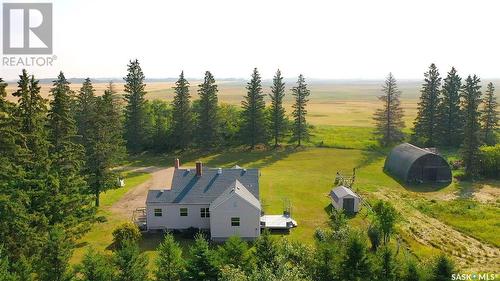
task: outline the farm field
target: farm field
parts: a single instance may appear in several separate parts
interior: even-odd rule
[[[439,250],[450,254],[463,270],[491,271],[500,268],[500,237],[495,233],[500,233],[499,217],[500,203],[500,181],[490,181],[467,183],[454,182],[447,187],[437,190],[420,190],[403,186],[381,171],[386,152],[371,150],[376,143],[371,134],[373,129],[371,116],[379,104],[376,98],[379,93],[380,82],[330,84],[310,82],[311,95],[308,107],[308,120],[313,126],[311,139],[302,149],[287,145],[277,150],[247,151],[241,148],[236,148],[222,152],[203,153],[191,151],[178,155],[155,155],[147,154],[130,158],[127,164],[131,167],[143,166],[170,167],[175,156],[179,156],[185,166],[194,166],[195,160],[201,160],[209,167],[230,167],[236,165],[261,168],[261,198],[265,212],[276,214],[282,212],[284,200],[290,200],[292,207],[292,215],[300,226],[290,232],[289,238],[313,243],[313,235],[317,227],[327,227],[329,202],[327,194],[332,187],[336,171],[350,174],[353,168],[358,168],[355,189],[369,203],[379,199],[390,200],[400,213],[402,221],[398,226],[402,245],[421,259],[433,257]],[[114,227],[125,221],[130,220],[130,216],[118,215],[112,212],[110,207],[136,186],[148,180],[147,175],[129,175],[126,188],[111,191],[103,195],[100,214],[108,218],[106,222],[96,224],[92,231],[83,238],[73,257],[72,262],[78,262],[88,246],[103,251],[110,246],[112,238],[111,233]],[[403,91],[402,100],[406,115],[406,125],[410,127],[416,112],[419,82],[410,82],[399,85]],[[220,82],[219,87],[220,102],[239,104],[244,94],[244,84],[240,82]],[[148,83],[148,99],[172,100],[172,83]],[[141,248],[151,257],[155,256],[155,247],[161,241],[158,235],[148,235],[141,244]],[[353,227],[366,228],[370,222],[365,211],[350,220]],[[95,85],[98,92],[102,92],[106,84],[100,83]],[[290,110],[291,100],[289,95],[285,104]],[[446,152],[446,157],[454,157],[455,151]],[[194,80],[190,85],[198,85]],[[196,97],[193,86],[192,95]],[[117,85],[120,92],[122,85]],[[75,89],[80,86],[73,84]]]

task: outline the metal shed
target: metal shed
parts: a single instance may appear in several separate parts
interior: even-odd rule
[[[429,150],[418,147],[408,143],[403,143],[393,148],[385,161],[384,170],[396,178],[406,183],[440,183],[451,182],[452,176],[450,166],[444,158],[438,154]]]
[[[360,197],[350,189],[344,186],[339,186],[332,189],[329,195],[331,199],[333,207],[339,210],[343,209],[347,213],[357,213],[359,210]]]

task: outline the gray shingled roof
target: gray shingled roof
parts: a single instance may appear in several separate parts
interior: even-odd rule
[[[260,210],[261,206],[259,200],[251,193],[246,189],[244,185],[237,180],[235,180],[223,193],[210,204],[210,211],[216,208],[230,198],[236,194]]]
[[[354,197],[358,198],[360,197],[356,194],[350,189],[346,187],[342,186],[338,186],[338,187],[332,189],[330,193],[330,195],[337,203],[339,199],[345,197],[346,195],[350,195]]]
[[[225,191],[237,180],[258,200],[259,198],[259,175],[258,169],[222,169],[222,173],[218,174],[218,169],[203,168],[202,177],[196,177],[196,169],[175,169],[172,181],[172,189],[163,191],[159,190],[149,190],[146,203],[175,203],[198,204],[210,204]]]

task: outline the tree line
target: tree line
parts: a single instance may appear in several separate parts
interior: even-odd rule
[[[290,141],[300,145],[309,137],[309,129],[306,120],[307,112],[306,108],[310,92],[303,76],[299,75],[296,86],[290,89],[295,100],[290,121],[285,113],[283,102],[285,95],[285,84],[279,69],[275,74],[269,96],[272,105],[266,107],[261,77],[257,69],[253,70],[251,78],[246,87],[247,94],[241,104],[241,108],[225,104],[219,104],[218,97],[218,87],[214,77],[211,72],[207,71],[202,82],[197,88],[198,100],[193,102],[189,84],[182,71],[175,84],[173,101],[169,103],[158,101],[148,102],[145,98],[145,78],[138,61],[134,60],[129,63],[127,76],[125,78],[125,95],[126,105],[124,113],[124,134],[128,150],[133,153],[149,149],[166,151],[179,149],[184,150],[190,148],[210,149],[222,146],[247,145],[252,148],[260,144],[268,144],[272,142],[276,148],[285,137],[291,135]]]
[[[479,163],[480,145],[494,146],[498,143],[497,131],[499,120],[494,86],[491,82],[487,84],[486,95],[482,97],[480,78],[475,75],[470,75],[463,81],[454,67],[448,72],[446,78],[442,79],[435,64],[431,64],[428,70],[424,75],[417,115],[410,137],[411,142],[420,146],[427,147],[439,146],[443,147],[460,148],[462,158],[466,176],[473,178],[477,177],[479,173]],[[382,89],[383,94],[379,99],[383,103],[383,107],[375,112],[374,117],[376,125],[375,133],[381,145],[386,147],[402,142],[405,138],[403,131],[405,125],[403,119],[403,111],[400,100],[401,91],[398,89],[395,77],[390,73],[385,82]]]

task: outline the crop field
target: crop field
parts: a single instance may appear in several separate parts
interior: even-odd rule
[[[398,243],[409,252],[422,259],[431,257],[440,251],[450,254],[462,270],[487,272],[500,269],[500,216],[500,181],[455,182],[441,189],[424,188],[420,190],[403,186],[382,171],[386,152],[371,149],[377,144],[372,135],[373,125],[371,117],[380,104],[376,98],[380,93],[381,82],[312,81],[308,83],[311,91],[307,120],[313,126],[311,138],[302,148],[286,145],[276,150],[267,149],[252,151],[238,148],[206,154],[191,151],[178,155],[162,155],[146,154],[129,158],[128,166],[170,166],[174,156],[180,156],[186,166],[193,165],[196,160],[202,160],[208,167],[229,167],[235,165],[261,168],[261,199],[266,213],[282,213],[285,200],[290,200],[292,208],[292,215],[299,225],[286,237],[312,243],[315,230],[320,227],[327,227],[329,203],[328,192],[333,186],[335,172],[350,173],[355,166],[357,170],[355,189],[368,203],[380,199],[390,201],[399,211],[401,220],[398,226]],[[73,257],[72,262],[78,262],[89,247],[101,250],[109,249],[112,239],[111,232],[119,223],[130,220],[130,216],[115,214],[110,207],[134,187],[148,180],[147,174],[128,174],[126,189],[112,190],[103,195],[99,215],[106,217],[107,221],[95,225],[91,232],[83,237]],[[411,127],[416,113],[420,81],[401,81],[400,86],[407,130]],[[219,102],[239,105],[245,93],[244,81],[220,81],[219,86]],[[147,99],[172,100],[172,82],[150,82],[147,87]],[[161,238],[148,235],[141,244],[141,249],[154,258],[155,249]],[[353,227],[366,228],[371,221],[368,212],[365,210],[350,220]],[[287,112],[291,112],[292,96],[288,89],[285,104]],[[196,86],[200,81],[191,81],[191,95],[197,99]],[[106,83],[96,83],[96,94],[103,93]],[[44,84],[41,89],[47,98],[49,86]],[[456,151],[446,151],[446,157],[456,157]],[[119,93],[123,93],[123,84],[115,84]],[[264,82],[264,92],[269,93],[269,82]],[[11,83],[6,91],[13,92],[15,84]],[[81,85],[72,84],[73,89],[77,90]],[[293,84],[288,82],[287,87]]]

